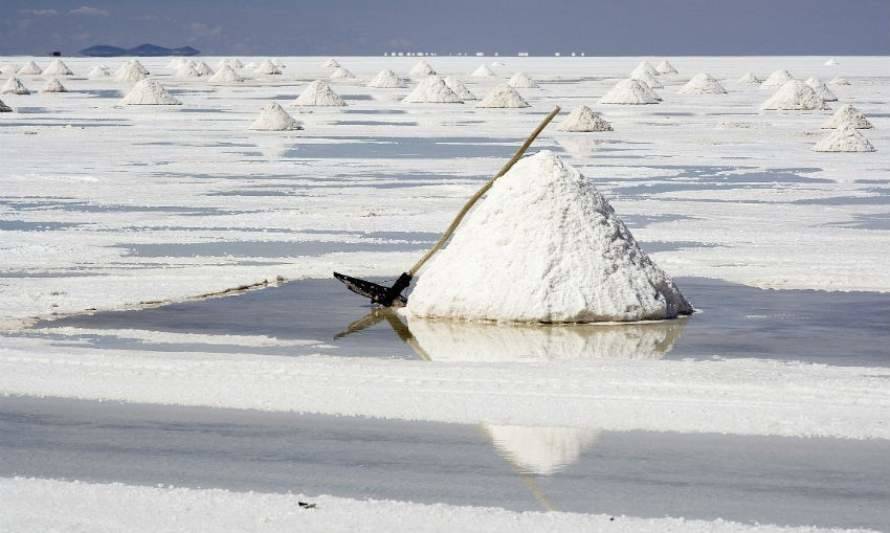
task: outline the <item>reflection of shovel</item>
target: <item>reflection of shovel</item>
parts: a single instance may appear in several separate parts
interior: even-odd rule
[[[463,207],[437,242],[410,270],[401,274],[392,287],[387,287],[371,282],[334,272],[334,277],[344,283],[350,291],[370,299],[372,303],[387,307],[401,307],[407,303],[407,299],[402,293],[410,284],[413,278],[424,264],[438,251],[439,251],[450,238],[465,216],[473,206],[492,186],[494,182],[508,172],[521,158],[537,137],[559,112],[560,108],[556,106],[545,118],[501,170],[475,193]]]

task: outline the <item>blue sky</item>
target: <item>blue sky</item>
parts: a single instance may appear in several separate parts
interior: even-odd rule
[[[258,0],[247,2],[220,0],[139,1],[135,0],[1,0],[0,11],[0,54],[43,54],[56,49],[68,55],[95,43],[129,47],[148,42],[172,47],[190,45],[207,54],[310,55],[375,55],[392,50],[433,51],[441,54],[482,51],[509,54],[525,50],[537,55],[576,51],[592,55],[716,55],[801,54],[805,55],[890,54],[890,0],[511,0],[454,0],[437,2],[428,0]]]

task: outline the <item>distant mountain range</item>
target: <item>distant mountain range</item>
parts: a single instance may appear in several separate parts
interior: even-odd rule
[[[136,47],[128,49],[109,45],[97,45],[81,50],[79,53],[84,56],[93,57],[109,57],[128,56],[147,57],[170,56],[192,56],[197,55],[201,52],[194,48],[188,46],[179,48],[168,48],[151,44],[143,44]]]

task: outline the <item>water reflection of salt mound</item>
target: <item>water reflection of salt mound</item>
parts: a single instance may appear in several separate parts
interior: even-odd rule
[[[492,425],[483,426],[495,445],[514,465],[525,473],[540,475],[551,475],[565,467],[578,461],[583,452],[595,444],[601,434],[600,430],[588,428],[547,427]]]
[[[685,320],[631,324],[552,326],[527,326],[445,320],[430,320],[409,316],[408,327],[423,355],[434,361],[513,362],[525,362],[590,359],[659,359],[671,350],[685,326]]]

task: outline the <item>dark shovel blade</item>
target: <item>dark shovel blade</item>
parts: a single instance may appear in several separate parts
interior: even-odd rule
[[[334,272],[334,277],[346,285],[349,290],[364,297],[369,298],[372,303],[388,306],[402,306],[407,303],[407,299],[399,293],[393,297],[391,288],[380,285],[375,283]]]

